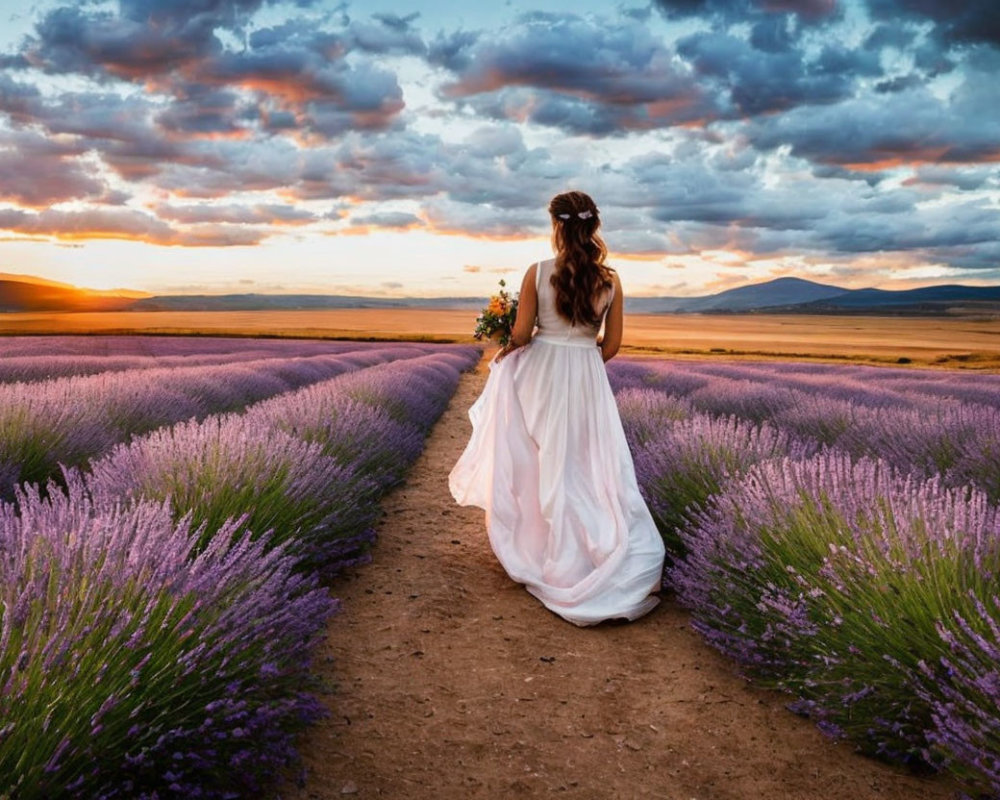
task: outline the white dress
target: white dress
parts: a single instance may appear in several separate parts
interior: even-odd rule
[[[639,491],[633,463],[596,339],[599,328],[574,327],[557,314],[550,281],[554,259],[537,264],[538,310],[537,331],[529,344],[492,364],[484,391],[469,410],[473,435],[448,480],[457,503],[484,508],[491,547],[511,579],[522,584],[550,610],[581,627],[614,618],[636,619],[651,610],[659,601],[650,593],[659,590],[665,552],[662,540]]]

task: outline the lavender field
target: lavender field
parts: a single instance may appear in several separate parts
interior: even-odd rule
[[[295,761],[294,735],[322,714],[308,663],[327,619],[338,607],[320,581],[368,558],[380,496],[402,478],[455,389],[460,373],[479,361],[478,348],[455,346],[136,337],[6,339],[0,377],[0,562],[0,798],[252,797]]]
[[[669,549],[665,584],[691,612],[695,627],[756,682],[793,693],[792,709],[808,715],[831,736],[846,738],[865,753],[924,769],[951,770],[976,797],[1000,797],[1000,389],[1000,375],[790,363],[731,363],[621,359],[608,364],[641,487]]]

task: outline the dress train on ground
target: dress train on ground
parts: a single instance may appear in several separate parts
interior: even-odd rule
[[[450,490],[458,503],[485,509],[490,545],[506,572],[553,612],[581,627],[614,618],[636,619],[651,610],[660,600],[651,594],[660,588],[665,547],[638,488],[633,464],[600,352],[592,336],[540,334],[530,344],[491,364],[486,387],[469,412],[473,427],[471,439],[449,477]]]

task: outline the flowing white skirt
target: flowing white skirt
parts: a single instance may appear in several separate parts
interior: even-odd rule
[[[549,340],[536,336],[531,344],[492,364],[484,391],[469,410],[474,433],[448,480],[456,502],[485,509],[490,546],[507,572],[554,613],[582,627],[615,618],[637,619],[657,605],[664,556],[664,545],[638,489],[634,468],[600,352],[592,340]]]

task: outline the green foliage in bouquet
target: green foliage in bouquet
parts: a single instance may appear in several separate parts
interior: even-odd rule
[[[478,317],[474,335],[475,340],[481,340],[485,338],[496,341],[502,348],[509,343],[516,315],[518,304],[517,296],[512,297],[505,289],[505,280],[499,280],[500,291],[496,294],[492,295],[488,304]]]

